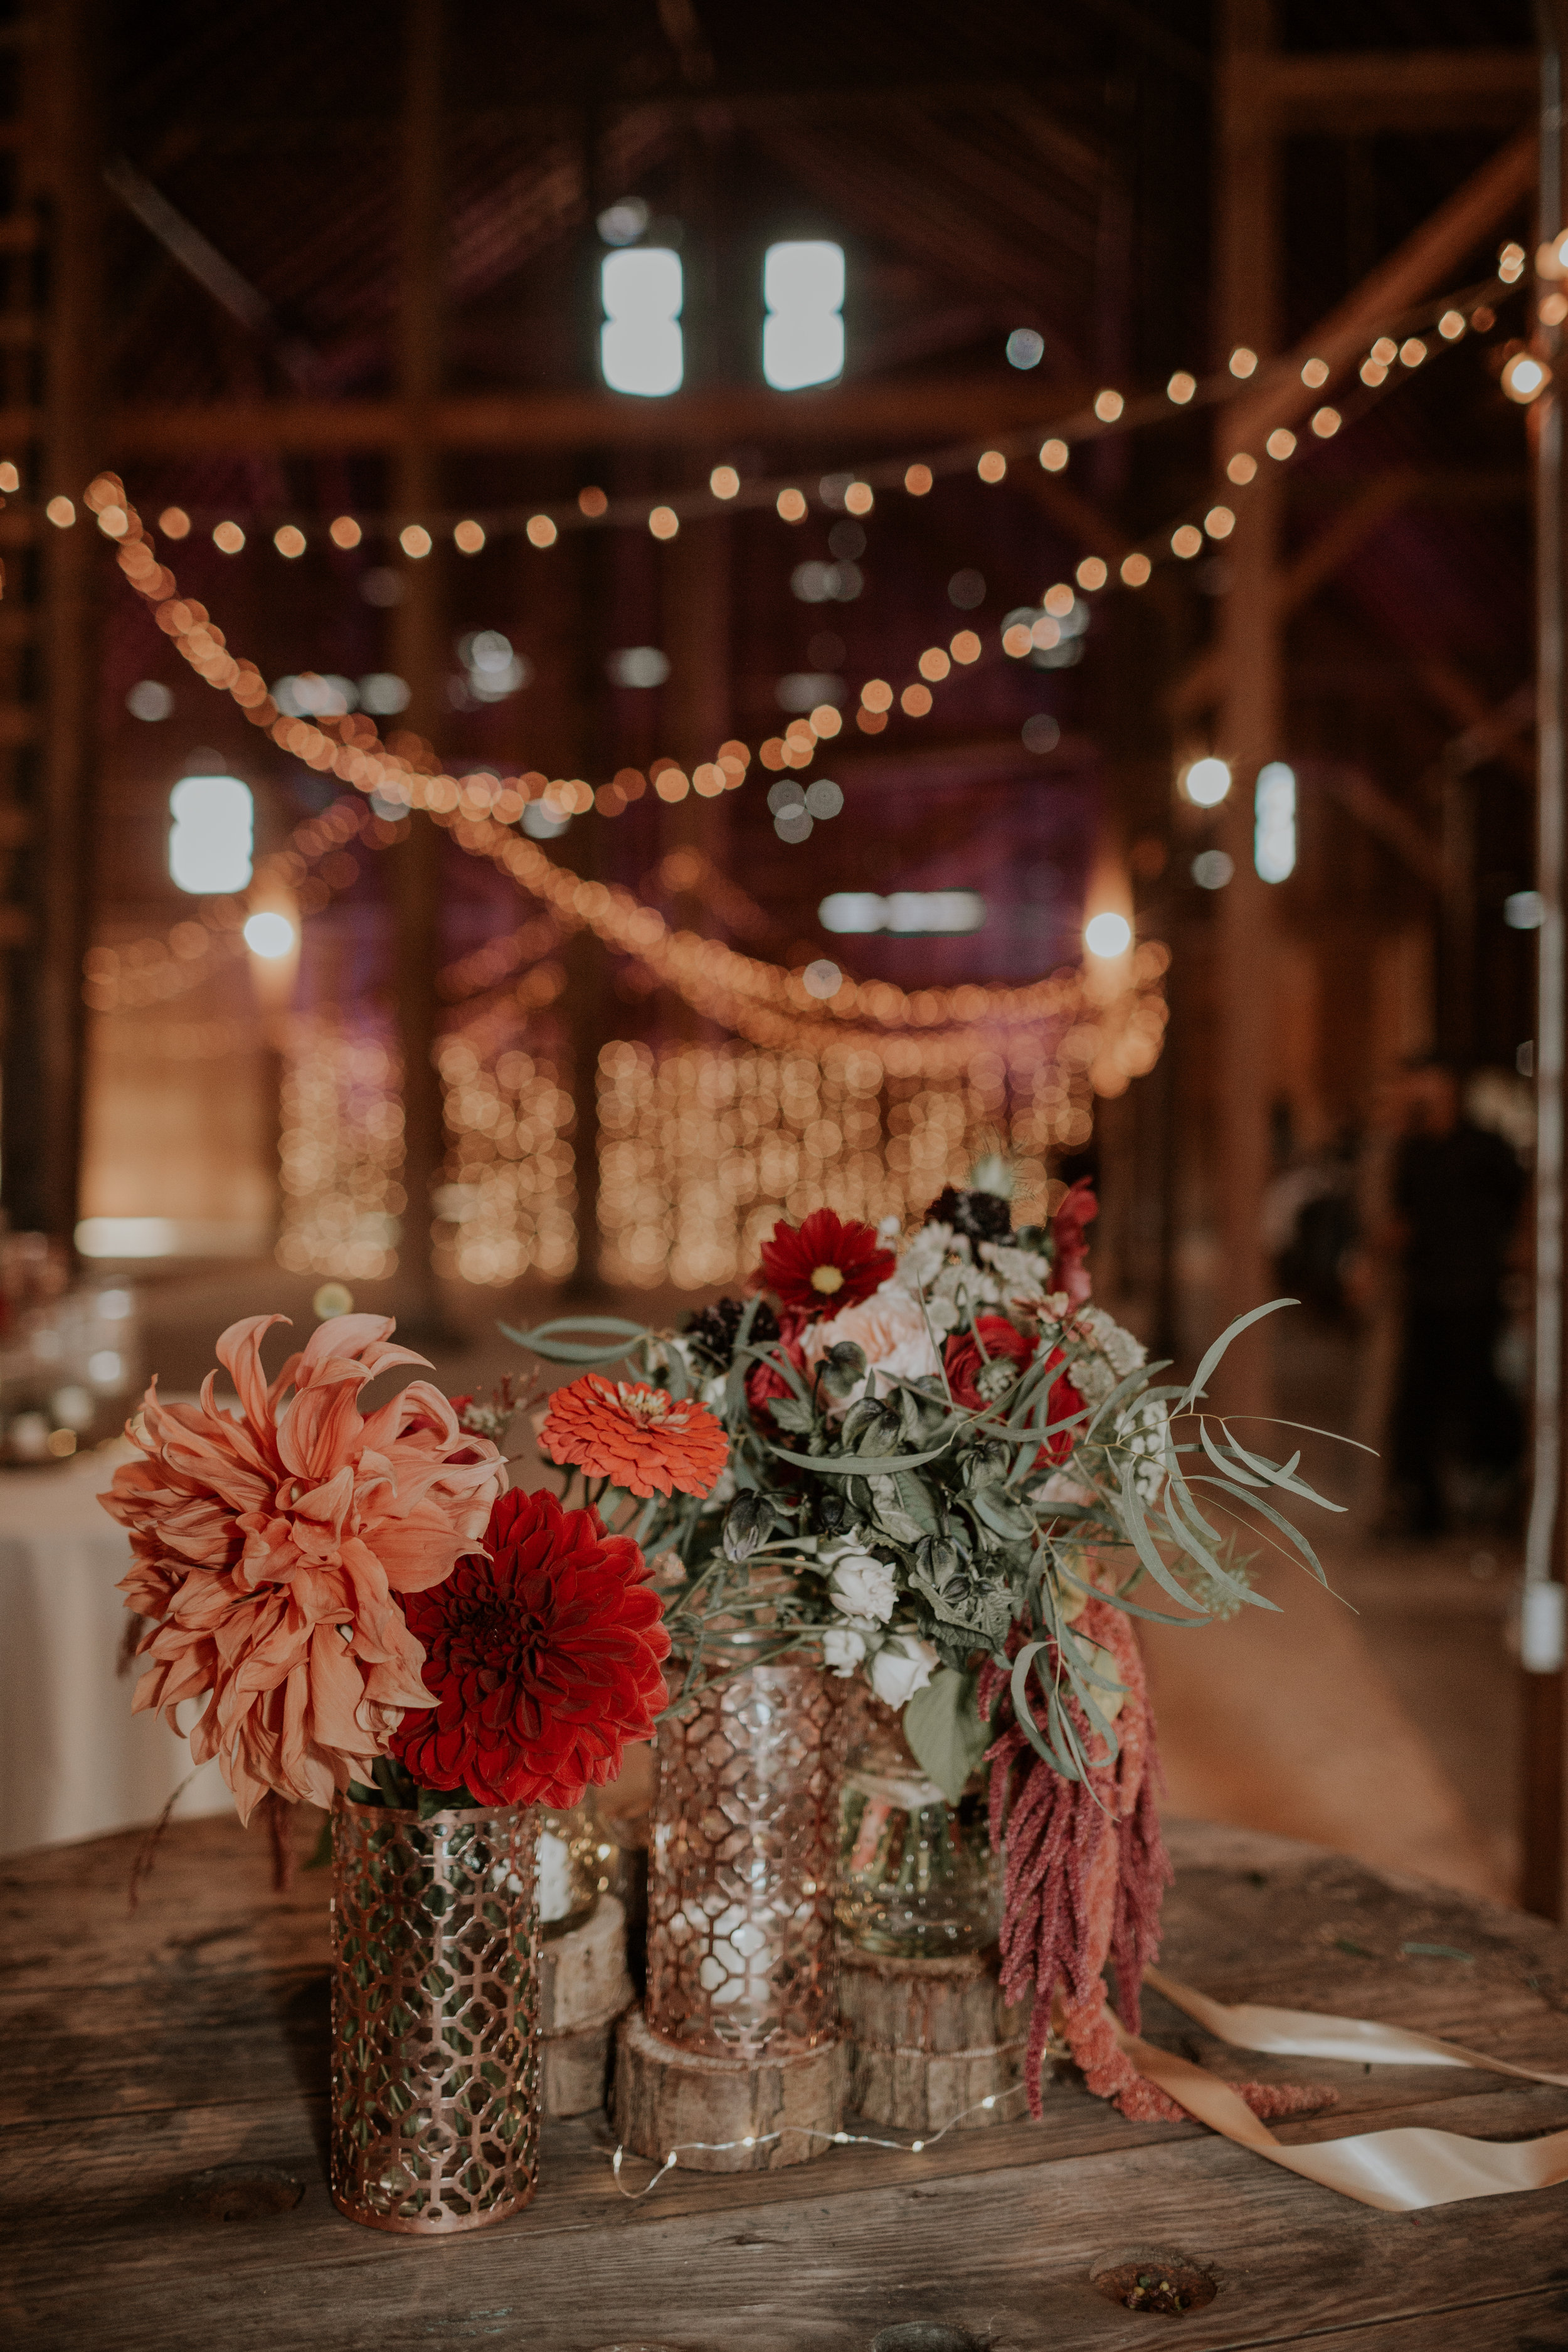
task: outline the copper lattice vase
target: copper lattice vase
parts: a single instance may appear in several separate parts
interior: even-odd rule
[[[837,1695],[817,1664],[786,1663],[749,1667],[707,1684],[686,1716],[665,1717],[658,1733],[658,1780],[649,1858],[647,2024],[656,2033],[690,2052],[752,2060],[809,2052],[836,2041],[837,1983],[834,1925],[840,1769]]]
[[[536,2184],[540,2104],[538,1921],[534,1813],[526,1808],[455,1809],[428,1816],[338,1800],[333,1819],[331,2136],[331,2173],[332,2200],[350,2219],[386,2231],[428,2235],[474,2229],[515,2212],[531,2200]]]

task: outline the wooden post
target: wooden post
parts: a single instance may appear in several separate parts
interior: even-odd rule
[[[1532,1490],[1527,1531],[1521,1648],[1524,1672],[1521,1899],[1528,1908],[1555,1918],[1563,1916],[1568,1869],[1564,1850],[1564,1584],[1568,1580],[1568,1516],[1563,1508],[1564,1073],[1565,987],[1565,572],[1563,404],[1562,330],[1536,321],[1537,347],[1555,374],[1531,417],[1536,486],[1537,625],[1537,884],[1543,909],[1537,940],[1535,1264]],[[1565,225],[1561,117],[1567,10],[1562,0],[1547,0],[1538,13],[1542,30],[1538,242],[1556,244]]]
[[[1219,896],[1216,980],[1217,1128],[1215,1162],[1223,1267],[1218,1293],[1226,1321],[1268,1298],[1269,1272],[1261,1230],[1263,1196],[1268,1178],[1271,1047],[1268,887],[1256,874],[1253,857],[1253,799],[1258,768],[1281,754],[1281,688],[1276,580],[1279,524],[1279,476],[1267,465],[1236,501],[1237,525],[1225,551],[1231,587],[1221,604],[1222,690],[1217,749],[1231,763],[1233,780],[1219,833],[1234,875]],[[1244,100],[1247,72],[1272,47],[1272,0],[1226,0],[1218,110],[1215,241],[1221,357],[1244,345],[1266,361],[1278,342],[1278,148],[1272,131]],[[1271,1411],[1270,1333],[1256,1326],[1229,1350],[1211,1391],[1226,1410],[1260,1415]],[[1222,409],[1215,439],[1218,474],[1236,445]]]
[[[78,1213],[85,1040],[81,974],[91,915],[94,719],[99,697],[94,632],[102,555],[81,495],[98,464],[102,315],[99,20],[94,0],[61,0],[37,20],[41,41],[29,72],[29,179],[44,219],[43,382],[46,420],[36,479],[25,486],[39,500],[62,492],[79,507],[74,529],[45,529],[37,554],[41,741],[17,761],[26,839],[17,878],[17,908],[5,939],[17,946],[6,991],[3,1133],[4,1205],[14,1226],[48,1232],[70,1248]],[[27,559],[19,553],[11,567],[20,576]]]
[[[442,184],[443,0],[405,0],[403,140],[403,271],[397,342],[397,380],[405,420],[392,464],[393,507],[401,525],[428,521],[439,504],[441,460],[431,428],[430,409],[440,390],[444,263]],[[432,1194],[442,1167],[444,1142],[440,1087],[435,1065],[441,835],[429,818],[416,814],[394,854],[396,953],[395,987],[403,1066],[405,1194],[399,1274],[401,1316],[407,1328],[438,1335],[444,1321],[432,1262]],[[445,662],[443,576],[446,551],[438,546],[423,559],[402,559],[403,600],[395,609],[392,635],[395,666],[411,689],[405,725],[429,738],[441,732]]]

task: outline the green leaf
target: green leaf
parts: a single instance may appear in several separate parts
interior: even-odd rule
[[[861,1478],[910,1470],[945,1455],[951,1445],[951,1438],[940,1445],[919,1453],[881,1456],[811,1457],[766,1442],[766,1450],[795,1468],[808,1470],[816,1475]]]
[[[654,1337],[647,1327],[612,1317],[574,1316],[553,1319],[530,1330],[520,1330],[503,1323],[499,1327],[503,1336],[548,1361],[585,1366],[612,1363],[623,1358],[637,1342]],[[570,1331],[599,1335],[596,1340],[570,1340],[560,1336]]]
[[[903,1734],[922,1772],[942,1790],[949,1804],[958,1804],[967,1781],[982,1761],[990,1739],[989,1727],[976,1711],[976,1677],[945,1666],[907,1703],[902,1718]]]
[[[1281,1308],[1300,1303],[1297,1299],[1281,1297],[1263,1305],[1233,1320],[1212,1344],[1205,1355],[1184,1395],[1184,1409],[1190,1408],[1204,1391],[1205,1383],[1223,1358],[1231,1343],[1242,1331]]]
[[[776,1425],[788,1432],[804,1434],[814,1427],[816,1417],[809,1402],[800,1398],[785,1397],[770,1400],[770,1411]]]

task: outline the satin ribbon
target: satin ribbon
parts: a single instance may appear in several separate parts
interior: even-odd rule
[[[1568,2129],[1527,2141],[1494,2142],[1429,2127],[1404,2127],[1293,2146],[1282,2145],[1232,2087],[1206,2070],[1127,2032],[1110,2011],[1120,2044],[1138,2070],[1198,2120],[1278,2165],[1361,2202],[1389,2211],[1410,2211],[1472,2198],[1542,2188],[1568,2180]],[[1568,2088],[1568,2074],[1527,2068],[1433,2037],[1366,2021],[1249,2004],[1222,2005],[1151,1968],[1144,1981],[1229,2046],[1272,2053],[1377,2063],[1458,2067],[1486,2071]]]

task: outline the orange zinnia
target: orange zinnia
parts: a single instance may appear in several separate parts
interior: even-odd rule
[[[728,1461],[728,1439],[717,1417],[695,1399],[676,1400],[666,1390],[644,1383],[616,1382],[591,1373],[554,1391],[540,1441],[542,1452],[559,1464],[575,1465],[587,1477],[608,1476],[616,1486],[642,1497],[678,1491],[700,1496],[709,1494]]]

